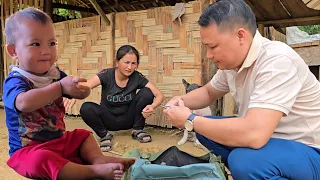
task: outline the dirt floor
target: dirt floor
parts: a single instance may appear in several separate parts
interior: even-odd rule
[[[177,144],[177,143],[181,138],[182,134],[180,132],[178,135],[170,136],[178,131],[175,129],[169,129],[161,128],[147,127],[146,130],[151,134],[153,141],[149,143],[142,144],[137,141],[132,139],[130,135],[131,131],[121,131],[114,133],[115,135],[114,144],[112,153],[104,153],[107,155],[115,156],[119,156],[128,151],[134,148],[138,148],[145,152],[157,152],[164,149]],[[26,179],[17,174],[5,164],[8,157],[8,135],[7,130],[5,124],[5,119],[4,110],[0,108],[0,172],[0,180],[22,180]],[[182,150],[195,155],[201,155],[206,154],[207,150],[196,147],[192,142],[187,142],[187,143],[178,147]],[[80,118],[72,118],[68,117],[66,120],[67,130],[71,130],[75,128],[80,128],[89,129],[87,125],[82,122]]]

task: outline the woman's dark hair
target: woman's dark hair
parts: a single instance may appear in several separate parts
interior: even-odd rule
[[[137,58],[137,64],[139,64],[139,53],[133,46],[129,45],[124,45],[120,47],[117,51],[116,57],[116,61],[118,61],[122,58],[127,54],[135,54]]]

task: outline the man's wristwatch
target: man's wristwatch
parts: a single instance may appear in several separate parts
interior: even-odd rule
[[[193,123],[194,118],[198,115],[194,114],[191,114],[187,119],[184,125],[185,125],[185,129],[189,131],[193,131],[194,128]]]

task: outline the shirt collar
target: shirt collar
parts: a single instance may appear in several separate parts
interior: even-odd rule
[[[239,74],[244,68],[247,68],[251,66],[255,61],[258,57],[261,46],[262,38],[263,38],[259,32],[260,31],[256,31],[256,32],[251,45],[248,53],[241,67],[238,71]]]

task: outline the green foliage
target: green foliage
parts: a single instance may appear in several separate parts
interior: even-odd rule
[[[72,19],[76,19],[74,18],[78,19],[81,18],[81,13],[78,11],[68,10],[59,8],[55,8],[53,11],[53,14],[56,14],[60,16]]]
[[[320,34],[320,25],[309,25],[307,26],[298,26],[299,29],[305,32],[306,32],[310,35],[316,34]]]
[[[75,19],[75,18],[77,19],[81,18],[81,13],[78,11],[70,10],[59,8],[54,8],[53,10],[53,14],[55,14],[66,18]],[[59,3],[66,4],[69,2],[66,0],[60,0]],[[58,0],[53,0],[54,3],[58,2],[56,1]]]

